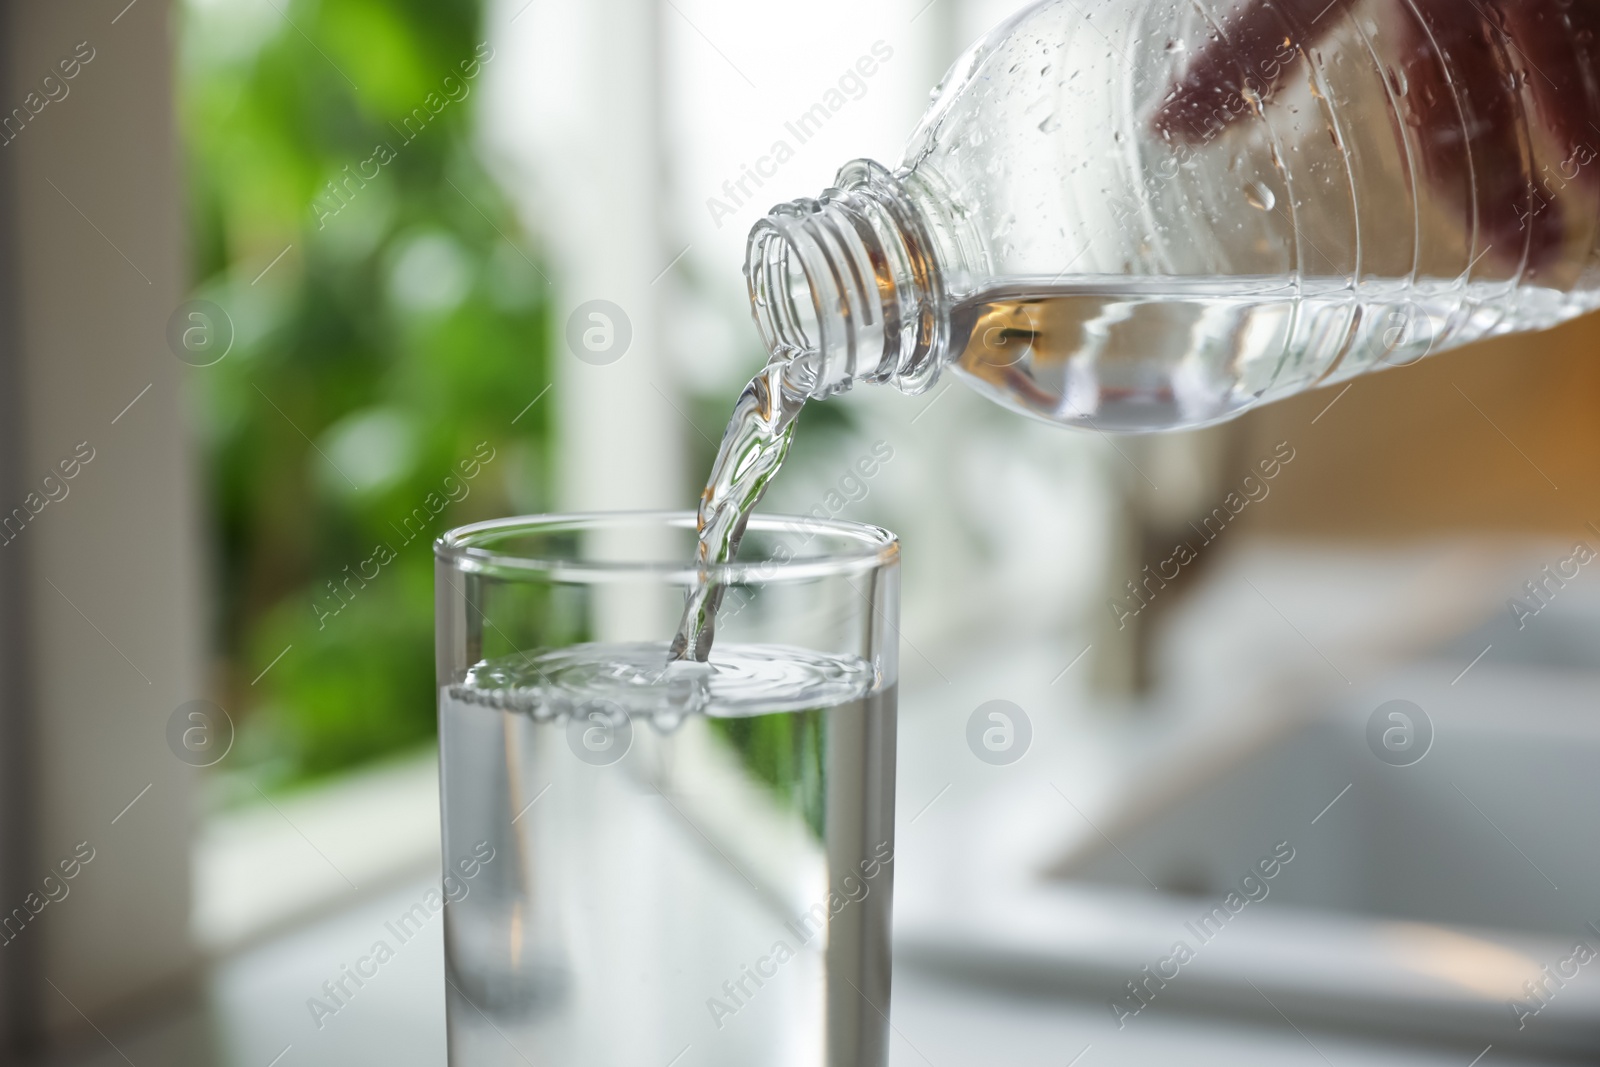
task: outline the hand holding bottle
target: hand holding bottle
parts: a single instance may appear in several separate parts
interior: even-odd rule
[[[1600,2],[1579,0],[1388,0],[1375,15],[1401,40],[1389,75],[1397,109],[1420,147],[1420,167],[1433,187],[1478,225],[1479,244],[1502,261],[1517,262],[1526,250],[1528,268],[1535,271],[1560,253],[1572,221],[1555,194],[1572,183],[1591,191],[1600,186],[1600,132],[1593,124],[1600,115]],[[1240,100],[1267,102],[1304,70],[1303,57],[1358,9],[1357,0],[1255,0],[1221,23],[1220,32],[1188,65],[1153,118],[1154,129],[1170,140],[1203,144],[1254,110]],[[1529,136],[1553,141],[1561,162],[1551,174],[1530,165]]]

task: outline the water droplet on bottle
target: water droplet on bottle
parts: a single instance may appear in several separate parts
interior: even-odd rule
[[[1252,206],[1263,211],[1271,210],[1276,205],[1276,197],[1270,188],[1258,181],[1250,181],[1245,185],[1244,190],[1245,197]]]
[[[1043,133],[1050,133],[1061,127],[1056,115],[1053,113],[1038,124],[1038,129]]]
[[[1187,50],[1187,46],[1181,41],[1177,40],[1169,40],[1165,46],[1165,51],[1170,54],[1182,53]]]

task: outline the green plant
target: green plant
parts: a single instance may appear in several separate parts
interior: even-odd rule
[[[238,761],[276,784],[334,772],[427,739],[434,730],[431,539],[451,525],[546,506],[550,452],[549,401],[530,404],[549,383],[546,279],[505,201],[473,152],[470,121],[493,51],[483,40],[479,0],[191,0],[185,12],[180,80],[181,120],[187,143],[195,293],[224,309],[236,337],[223,360],[192,372],[216,550],[216,649],[223,663],[223,701],[242,725]]]

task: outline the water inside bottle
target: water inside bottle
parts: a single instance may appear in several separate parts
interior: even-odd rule
[[[1014,410],[1056,423],[1106,431],[1145,431],[1190,428],[1228,419],[1257,403],[1350,377],[1379,366],[1405,366],[1440,348],[1453,347],[1507,330],[1546,327],[1600,306],[1600,296],[1494,282],[1467,283],[1437,280],[1371,281],[1354,290],[1346,279],[1223,277],[1113,279],[1087,277],[1011,282],[987,288],[960,303],[951,314],[953,366],[982,393]]]

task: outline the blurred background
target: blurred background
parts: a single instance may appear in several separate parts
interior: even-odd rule
[[[746,231],[775,202],[818,194],[847,159],[895,161],[934,84],[962,48],[1017,6],[1010,0],[898,0],[752,5],[710,0],[87,0],[4,6],[0,412],[1,868],[5,1062],[224,1064],[443,1063],[439,927],[338,1018],[316,1026],[305,1001],[438,871],[430,541],[463,522],[547,510],[685,507],[694,502],[736,392],[762,362],[740,275]],[[1137,439],[1072,434],[1026,422],[945,381],[919,399],[868,389],[806,410],[791,461],[763,508],[869,520],[897,531],[905,550],[895,1063],[1147,1063],[1465,1063],[1490,1044],[1499,1063],[1593,1058],[1600,998],[1586,972],[1558,989],[1540,976],[1597,933],[1592,724],[1600,655],[1600,393],[1599,328],[1589,320],[1392,370],[1196,433]],[[1144,978],[1180,933],[1284,840],[1306,857],[1180,984]],[[986,761],[967,745],[970,718],[996,699],[1027,721],[1027,742],[1009,763]],[[1407,765],[1370,738],[1369,719],[1395,699],[1436,749]],[[832,117],[803,142],[789,124],[821,101]]]

